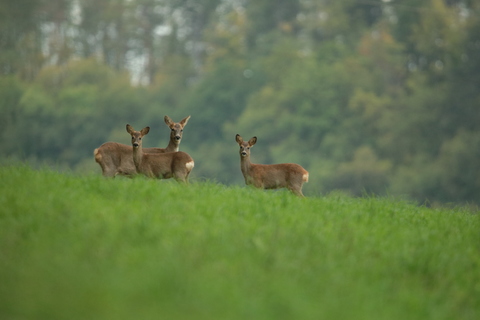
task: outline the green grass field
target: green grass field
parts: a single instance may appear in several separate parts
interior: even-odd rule
[[[480,215],[472,208],[427,208],[403,201],[374,197],[354,198],[338,193],[302,199],[285,192],[272,192],[205,182],[193,182],[187,186],[170,181],[158,181],[136,178],[105,179],[99,175],[82,176],[60,173],[46,169],[34,170],[26,166],[2,166],[0,173],[0,319],[273,319],[402,319],[480,319]]]

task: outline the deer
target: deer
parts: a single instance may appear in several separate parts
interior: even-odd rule
[[[252,137],[249,141],[244,141],[242,137],[238,134],[236,136],[236,141],[240,147],[241,170],[245,180],[246,185],[250,185],[262,189],[270,189],[287,188],[294,194],[300,197],[304,197],[302,190],[303,183],[308,182],[309,174],[302,166],[294,163],[270,164],[253,164],[250,159],[250,148],[257,143],[257,136]]]
[[[107,142],[94,150],[94,156],[95,160],[101,167],[103,176],[108,177],[114,177],[118,174],[128,176],[136,175],[136,169],[133,160],[133,150],[131,146],[114,142]],[[182,137],[184,128],[191,116],[186,117],[176,124],[169,116],[165,115],[164,120],[166,124],[170,129],[170,139],[166,148],[144,148],[142,152],[155,154],[160,153],[175,152],[179,151],[179,147]]]
[[[142,174],[150,178],[166,179],[173,178],[180,182],[188,183],[188,177],[194,166],[194,162],[191,156],[186,153],[181,151],[161,153],[144,153],[142,146],[142,138],[149,133],[150,127],[146,127],[139,131],[135,131],[131,125],[127,124],[126,127],[127,132],[131,135],[132,147],[133,148],[132,157],[135,167],[137,173]]]

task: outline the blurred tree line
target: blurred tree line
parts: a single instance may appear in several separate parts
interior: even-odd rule
[[[247,138],[258,136],[258,142],[252,153],[253,161],[259,163],[298,162],[310,172],[310,182],[305,187],[307,196],[340,188],[356,195],[364,193],[406,195],[419,201],[458,202],[479,202],[480,180],[480,3],[471,0],[168,0],[18,0],[0,2],[0,113],[1,157],[55,165],[81,171],[100,170],[92,157],[93,149],[110,140],[129,144],[129,137],[125,130],[126,122],[137,128],[149,125],[153,129],[147,138],[147,146],[167,146],[168,130],[162,119],[167,114],[177,121],[188,115],[192,116],[185,130],[181,149],[191,154],[196,162],[194,176],[198,179],[213,179],[225,183],[243,183],[234,135],[238,133]]]

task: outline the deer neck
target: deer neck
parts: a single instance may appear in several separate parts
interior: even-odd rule
[[[138,170],[141,165],[143,157],[143,149],[141,145],[137,148],[133,147],[133,159],[135,166],[137,169]]]
[[[249,174],[249,172],[251,168],[252,164],[250,160],[250,156],[249,155],[245,157],[242,157],[241,155],[241,170],[244,176]]]
[[[178,152],[179,150],[179,145],[180,143],[173,138],[171,138],[167,147],[165,150],[167,152]]]

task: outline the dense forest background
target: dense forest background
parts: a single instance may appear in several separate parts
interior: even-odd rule
[[[92,0],[0,0],[0,130],[1,158],[56,166],[77,171],[101,171],[93,159],[93,150],[107,140],[130,144],[125,124],[139,128],[149,125],[152,129],[145,142],[146,146],[167,146],[169,130],[162,120],[165,114],[177,121],[191,114],[180,148],[196,160],[193,178],[214,180],[225,183],[243,183],[235,134],[239,133],[246,139],[257,135],[258,143],[252,150],[252,160],[257,163],[297,162],[310,171],[310,182],[303,187],[307,196],[338,189],[357,195],[367,193],[407,196],[422,202],[462,202],[479,203],[480,181],[480,2],[471,0]]]

